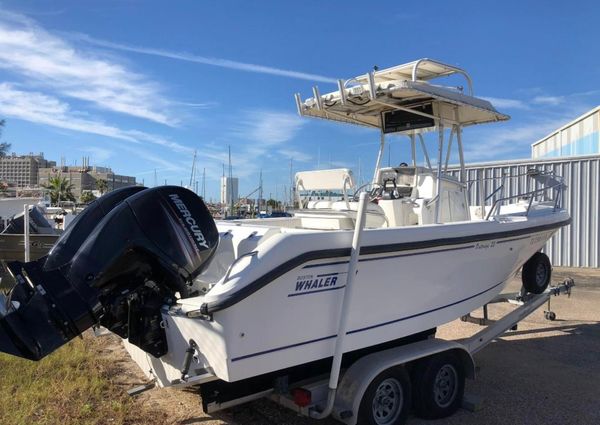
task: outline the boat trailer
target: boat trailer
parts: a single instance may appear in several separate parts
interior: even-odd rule
[[[378,413],[382,418],[389,414],[395,414],[392,393],[381,391],[365,403],[365,397],[370,396],[369,387],[378,382],[378,377],[390,371],[392,375],[400,368],[409,370],[409,379],[414,383],[427,381],[430,374],[425,373],[430,367],[440,363],[440,359],[459,359],[456,376],[435,376],[433,385],[421,385],[435,390],[429,395],[424,388],[412,389],[413,402],[417,408],[417,415],[429,418],[447,417],[461,406],[473,411],[473,402],[469,399],[462,400],[465,378],[474,379],[476,369],[473,355],[508,331],[515,330],[518,323],[555,297],[564,294],[569,297],[575,282],[570,278],[537,294],[501,294],[489,304],[505,302],[515,305],[515,309],[496,321],[490,321],[486,314],[486,319],[462,319],[486,327],[465,340],[453,341],[433,338],[373,353],[362,357],[342,373],[331,413],[333,417],[346,424],[360,424],[361,404],[369,404],[369,408],[378,397],[381,405]],[[274,387],[257,393],[224,403],[212,403],[207,406],[207,413],[211,413],[262,398],[267,398],[304,416],[314,417],[314,411],[321,411],[327,405],[329,376],[321,375],[292,383],[280,378]],[[447,408],[433,409],[436,415],[432,417],[431,402],[443,400],[445,394]],[[556,314],[548,309],[544,312],[546,320],[555,320]],[[436,384],[449,390],[435,393]],[[424,398],[423,400],[415,400],[416,396]]]

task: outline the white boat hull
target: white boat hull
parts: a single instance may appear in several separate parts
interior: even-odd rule
[[[179,382],[186,349],[191,339],[200,347],[195,370],[211,379],[235,381],[333,356],[348,259],[343,247],[349,246],[352,232],[293,232],[273,237],[260,245],[256,256],[233,267],[228,281],[219,283],[206,296],[182,300],[182,313],[209,306],[209,320],[165,313],[163,317],[167,327],[169,353],[160,359],[152,358],[131,345],[127,345],[133,357],[148,372],[150,364],[159,384],[166,386]],[[569,221],[567,212],[517,218],[503,222],[491,221],[464,222],[440,226],[429,226],[365,231],[358,272],[345,352],[372,346],[421,332],[451,321],[489,302],[503,289],[505,283],[535,252],[540,250],[557,229]]]

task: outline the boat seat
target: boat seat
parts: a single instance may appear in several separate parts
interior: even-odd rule
[[[358,202],[352,202],[338,201],[332,203],[331,208],[308,209],[297,210],[294,215],[301,219],[301,226],[304,228],[328,230],[347,230],[354,229],[358,207]],[[368,203],[367,206],[365,227],[370,228],[377,228],[385,226],[387,222],[386,216],[383,210],[379,205],[372,203]]]
[[[333,201],[325,200],[318,200],[314,201],[309,201],[306,208],[309,209],[331,209],[334,202]]]
[[[414,198],[419,198],[430,199],[436,196],[436,181],[433,175],[429,174],[420,174],[417,179],[417,184],[415,188]]]

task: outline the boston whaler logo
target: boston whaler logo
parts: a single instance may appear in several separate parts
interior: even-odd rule
[[[206,240],[195,219],[191,214],[189,210],[177,194],[170,194],[169,197],[173,202],[182,215],[183,219],[188,225],[189,230],[193,234],[196,241],[198,245],[208,249],[209,248]]]
[[[307,275],[298,276],[295,283],[294,292],[288,295],[289,297],[311,293],[340,289],[346,286],[340,280],[341,274],[345,274],[345,272],[335,272],[333,273],[320,274],[315,276],[311,274]]]

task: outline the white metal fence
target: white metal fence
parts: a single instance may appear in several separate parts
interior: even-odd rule
[[[501,184],[502,176],[505,175],[504,196],[510,196],[536,189],[535,182],[525,174],[532,168],[557,174],[564,177],[567,188],[562,199],[562,204],[569,212],[573,220],[571,225],[561,229],[548,243],[544,250],[550,257],[553,265],[567,267],[581,267],[600,268],[600,215],[600,154],[591,156],[568,157],[540,160],[519,160],[466,165],[467,180],[475,180],[470,191],[471,205],[480,205],[478,179],[496,178],[492,180],[485,180],[484,193],[489,195]],[[454,169],[450,172],[458,175],[458,170]],[[522,176],[510,178],[518,175]]]

